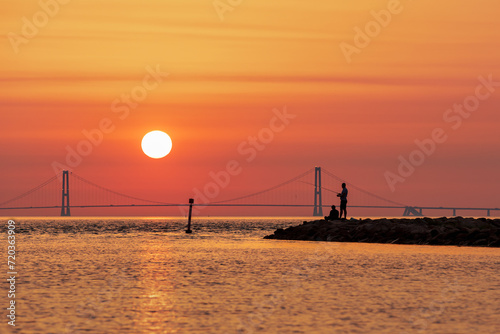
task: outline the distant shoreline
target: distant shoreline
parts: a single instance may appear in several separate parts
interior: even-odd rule
[[[446,245],[492,247],[500,247],[500,219],[472,218],[455,217],[451,218],[443,217],[439,218],[415,218],[409,219],[405,218],[359,219],[327,221],[321,220],[306,222],[298,226],[293,226],[286,229],[277,229],[273,235],[266,236],[265,239],[320,241],[373,243],[405,244],[424,245]]]

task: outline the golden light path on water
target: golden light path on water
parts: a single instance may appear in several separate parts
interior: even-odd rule
[[[497,277],[500,267],[500,249],[463,247],[365,244],[263,240],[263,236],[269,234],[276,228],[299,223],[300,219],[222,218],[197,218],[193,235],[184,234],[185,219],[145,218],[61,218],[55,219],[20,219],[19,224],[19,266],[18,323],[23,333],[254,333],[472,333],[497,333],[499,328],[498,319],[500,288]]]

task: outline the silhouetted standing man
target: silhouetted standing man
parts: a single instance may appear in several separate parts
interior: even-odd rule
[[[337,194],[337,197],[340,197],[340,218],[342,218],[342,214],[344,213],[344,219],[346,219],[347,215],[346,207],[347,205],[347,199],[348,191],[345,183],[342,183],[342,192]]]

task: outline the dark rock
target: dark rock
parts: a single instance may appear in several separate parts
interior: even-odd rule
[[[500,219],[472,218],[455,217],[451,218],[442,217],[434,219],[425,217],[421,217],[413,219],[373,219],[339,221],[329,221],[321,220],[305,222],[301,225],[290,227],[286,229],[277,229],[273,234],[264,238],[269,239],[347,242],[395,243],[402,244],[417,244],[471,246],[481,246],[500,247]]]

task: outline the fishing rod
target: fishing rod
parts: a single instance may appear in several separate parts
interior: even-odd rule
[[[319,187],[324,190],[326,190],[337,194],[341,194],[337,192],[330,189],[323,187]],[[315,184],[304,181],[298,181],[300,182],[308,184],[313,186],[316,187],[316,185]]]

